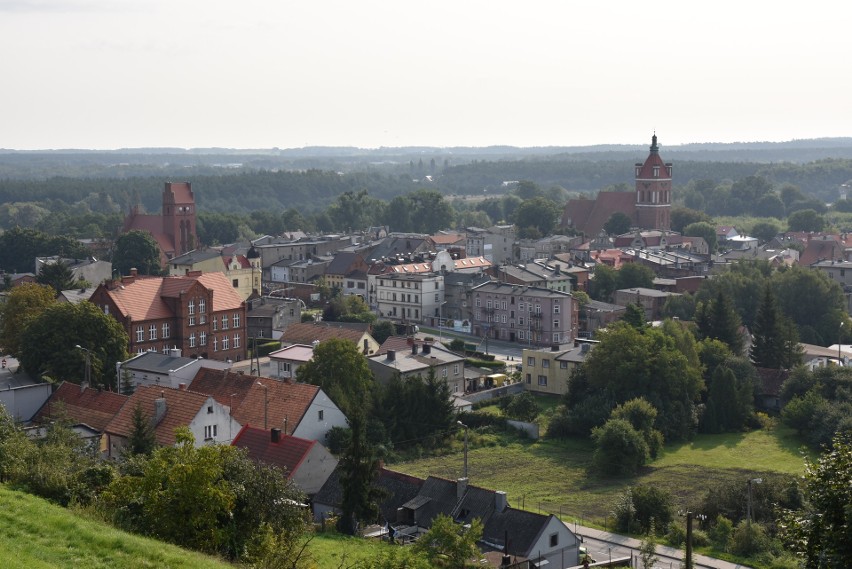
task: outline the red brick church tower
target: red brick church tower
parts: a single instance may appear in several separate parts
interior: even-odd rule
[[[163,233],[171,238],[174,248],[175,256],[180,255],[193,250],[198,246],[196,232],[196,220],[194,196],[189,182],[175,183],[168,182],[165,186],[162,198]]]
[[[650,154],[643,164],[637,163],[635,167],[636,209],[636,220],[639,227],[648,229],[669,230],[670,226],[672,164],[663,162],[659,155],[656,134],[653,134],[650,149]]]

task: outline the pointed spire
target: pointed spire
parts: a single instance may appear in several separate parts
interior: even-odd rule
[[[652,144],[650,148],[650,152],[654,153],[658,153],[659,148],[657,144],[657,137],[655,133],[655,131],[652,137]]]

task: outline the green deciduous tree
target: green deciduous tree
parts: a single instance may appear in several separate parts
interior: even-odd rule
[[[547,198],[541,197],[526,200],[515,210],[513,219],[515,224],[519,229],[520,236],[545,236],[550,235],[557,224],[562,211],[558,204]]]
[[[388,320],[384,320],[374,323],[371,334],[374,339],[381,345],[388,338],[395,335],[396,330],[394,324]]]
[[[649,449],[643,437],[626,419],[610,419],[601,427],[597,427],[592,430],[592,438],[595,444],[595,450],[593,456],[593,464],[597,472],[606,476],[630,475],[634,473],[650,459]]]
[[[347,417],[351,417],[357,412],[366,412],[374,382],[372,373],[368,366],[366,358],[355,344],[348,340],[333,338],[322,342],[315,348],[312,360],[300,367],[297,372],[299,381],[319,386],[341,409]]]
[[[2,312],[2,319],[0,319],[0,344],[5,352],[16,357],[21,357],[21,338],[31,322],[35,319],[45,310],[56,303],[56,295],[54,290],[48,286],[31,283],[24,283],[10,291],[5,302],[0,308]]]
[[[819,232],[824,230],[826,225],[824,217],[812,209],[803,209],[790,214],[787,219],[789,231]]]
[[[778,522],[788,547],[804,560],[806,569],[839,569],[847,566],[852,556],[852,540],[849,535],[852,522],[852,445],[848,433],[836,434],[831,449],[826,449],[816,462],[806,461],[805,479],[806,507],[801,510],[784,512]]]
[[[128,337],[121,325],[113,318],[89,302],[75,303],[56,303],[45,309],[29,323],[20,340],[21,353],[20,358],[21,365],[29,373],[36,376],[46,372],[52,377],[78,383],[83,380],[86,363],[86,351],[76,347],[78,345],[87,349],[90,356],[92,387],[99,386],[117,390],[115,363],[127,359]]]
[[[604,231],[611,236],[621,235],[626,233],[632,228],[632,220],[628,215],[622,212],[614,212],[605,223],[603,227]]]
[[[116,241],[112,260],[114,269],[118,270],[121,275],[129,275],[131,269],[135,268],[142,275],[159,275],[162,271],[160,263],[160,250],[156,241],[149,232],[138,230],[132,230],[120,236]]]
[[[479,519],[474,519],[468,527],[455,523],[451,517],[444,514],[440,514],[433,519],[430,529],[418,539],[413,547],[416,552],[425,556],[429,561],[432,567],[441,567],[449,569],[463,569],[468,567],[479,566],[478,560],[479,554],[477,543],[482,536],[483,526]]]
[[[618,289],[637,288],[653,288],[653,283],[655,275],[652,269],[640,263],[626,263],[617,272],[618,279],[617,283]]]
[[[683,230],[683,236],[700,237],[706,241],[711,253],[717,250],[717,236],[715,227],[710,223],[701,221],[703,222],[690,223]]]
[[[35,257],[56,256],[67,258],[86,258],[89,253],[83,245],[77,241],[66,236],[51,236],[31,228],[14,227],[0,234],[0,267],[10,273],[33,271],[33,266]]]

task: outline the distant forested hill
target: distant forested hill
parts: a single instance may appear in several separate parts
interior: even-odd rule
[[[83,201],[95,212],[99,206],[124,209],[139,202],[149,211],[159,211],[162,186],[167,181],[191,181],[201,210],[231,212],[292,208],[310,212],[325,208],[342,192],[365,189],[374,197],[385,199],[423,187],[434,188],[446,194],[491,195],[507,191],[503,181],[530,180],[545,188],[558,186],[573,192],[596,191],[622,182],[632,186],[634,163],[645,160],[648,145],[606,145],[590,147],[489,148],[442,148],[420,147],[367,149],[345,148],[309,148],[285,150],[171,149],[141,149],[110,151],[0,151],[0,203],[31,203],[54,212]],[[793,183],[807,193],[829,202],[836,200],[838,186],[852,179],[852,138],[767,143],[695,144],[660,148],[664,160],[674,162],[674,185],[681,188],[693,180],[738,180],[751,175],[762,175],[775,184]]]

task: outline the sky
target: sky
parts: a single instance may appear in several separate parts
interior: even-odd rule
[[[307,146],[354,146],[364,148],[407,146],[567,146],[601,144],[646,144],[655,130],[662,146],[696,142],[778,141],[852,135],[852,46],[844,4],[824,0],[759,2],[718,0],[710,2],[611,0],[607,1],[401,0],[0,0],[0,149],[109,149],[150,147],[297,148]]]

